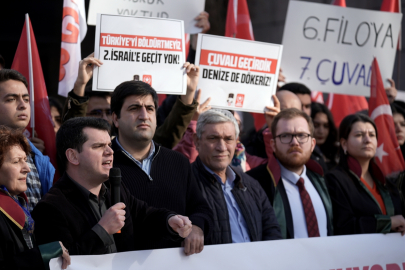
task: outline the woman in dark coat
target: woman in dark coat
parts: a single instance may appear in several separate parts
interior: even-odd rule
[[[27,208],[27,198],[24,193],[27,188],[26,179],[28,173],[30,169],[26,161],[26,157],[30,152],[29,144],[21,132],[13,131],[5,127],[0,126],[0,240],[0,269],[49,269],[49,263],[50,259],[62,256],[63,260],[62,268],[65,269],[70,263],[70,257],[67,251],[60,242],[54,242],[43,245],[36,246],[33,234],[35,224]]]
[[[331,199],[332,198],[334,231],[336,235],[341,235],[367,233],[377,233],[400,232],[404,235],[405,231],[405,220],[401,213],[401,203],[398,190],[392,182],[386,179],[374,161],[377,147],[377,130],[374,122],[368,116],[360,114],[350,115],[343,119],[339,128],[340,150],[340,159],[339,163],[335,168],[325,175]]]

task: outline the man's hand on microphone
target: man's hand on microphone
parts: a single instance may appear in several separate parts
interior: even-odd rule
[[[178,233],[181,237],[185,238],[191,233],[192,229],[192,224],[188,217],[179,215],[176,215],[169,218],[168,223],[171,228]]]
[[[109,235],[112,235],[116,233],[124,226],[125,222],[125,209],[125,204],[120,202],[114,205],[107,210],[102,217],[98,223],[99,224],[104,228]]]

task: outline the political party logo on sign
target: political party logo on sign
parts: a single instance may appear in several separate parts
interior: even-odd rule
[[[244,100],[245,96],[244,94],[237,94],[236,100],[235,107],[243,107]]]
[[[143,75],[142,79],[143,81],[144,82],[150,85],[151,87],[152,85],[152,75]]]
[[[228,95],[227,104],[228,106],[232,106],[232,105],[234,101],[234,95],[235,94],[231,93]]]

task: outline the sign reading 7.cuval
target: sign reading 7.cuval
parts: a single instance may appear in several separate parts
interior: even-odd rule
[[[401,24],[402,14],[341,7],[333,5],[319,4],[297,1],[290,1],[287,16],[283,37],[284,55],[281,67],[285,76],[290,82],[295,81],[305,84],[312,90],[333,93],[355,95],[370,96],[371,65],[374,57],[376,57],[381,68],[381,73],[384,80],[392,77],[395,56]]]

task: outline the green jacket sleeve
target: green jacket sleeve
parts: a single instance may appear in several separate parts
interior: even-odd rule
[[[86,96],[82,97],[75,94],[72,89],[68,94],[63,110],[62,119],[62,124],[66,121],[72,118],[78,117],[82,117],[86,116],[88,103],[89,98]]]
[[[178,98],[175,103],[171,111],[167,117],[162,125],[158,127],[155,133],[153,140],[158,143],[167,148],[172,149],[180,141],[184,134],[197,108],[198,104],[194,99],[193,104],[187,105],[182,102],[180,98]]]

